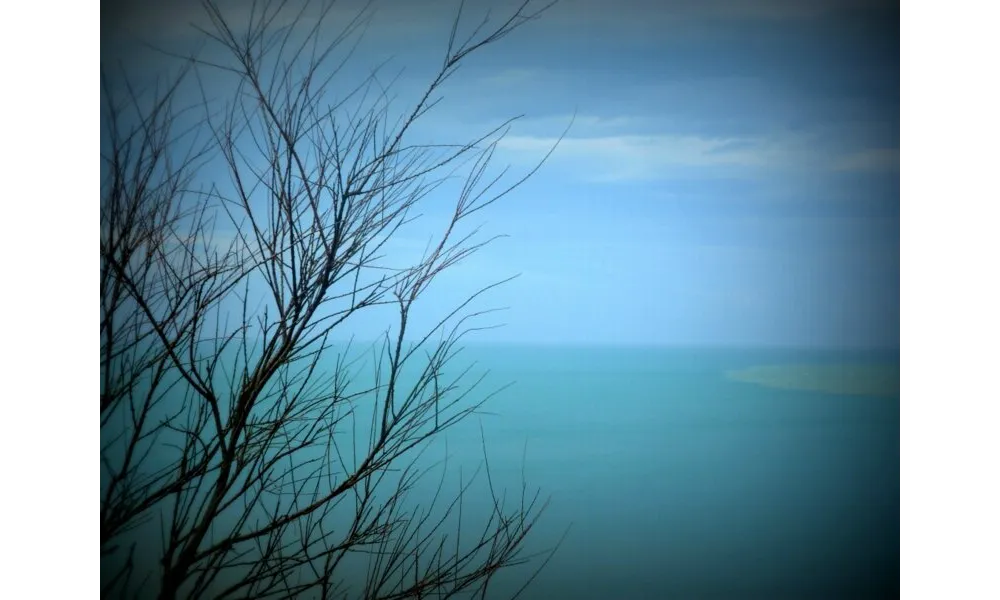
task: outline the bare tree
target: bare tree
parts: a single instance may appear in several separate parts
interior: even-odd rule
[[[548,8],[526,1],[498,25],[485,19],[464,38],[459,8],[440,68],[407,111],[393,119],[378,68],[351,88],[339,83],[350,48],[371,14],[367,7],[329,36],[333,2],[297,8],[285,2],[253,2],[247,22],[237,27],[214,0],[204,0],[208,24],[200,34],[228,58],[202,50],[198,57],[178,57],[182,69],[163,86],[138,90],[120,70],[102,68],[101,296],[101,548],[103,597],[216,598],[377,598],[483,596],[497,570],[525,561],[524,541],[545,504],[523,487],[510,503],[485,471],[493,508],[474,532],[462,523],[471,478],[461,478],[455,494],[448,491],[443,474],[432,502],[422,507],[406,497],[429,468],[419,453],[440,433],[477,411],[487,398],[454,362],[462,337],[476,328],[472,301],[488,288],[477,290],[430,328],[413,332],[410,318],[419,300],[438,275],[489,242],[463,230],[468,217],[503,196],[535,171],[510,183],[487,169],[506,125],[458,146],[411,143],[413,124],[435,104],[438,90],[468,55],[499,40]],[[429,193],[458,172],[465,175],[449,218],[439,236],[412,265],[393,265],[385,249]],[[368,354],[335,345],[330,334],[348,327],[357,313],[390,306],[395,317]],[[360,381],[357,375],[365,365],[374,370]]]

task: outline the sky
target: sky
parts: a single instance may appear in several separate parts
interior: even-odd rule
[[[443,101],[423,117],[413,135],[420,141],[467,141],[518,115],[493,158],[498,168],[509,164],[513,178],[528,171],[558,142],[558,146],[540,170],[519,188],[478,215],[483,236],[506,235],[445,274],[425,299],[429,307],[414,323],[424,326],[457,299],[494,280],[519,275],[484,298],[485,306],[507,307],[488,319],[505,326],[478,333],[482,342],[740,346],[899,347],[899,3],[765,0],[638,1],[561,0],[538,20],[468,58],[442,90]],[[344,77],[348,82],[387,58],[400,106],[413,101],[443,53],[457,1],[381,1]],[[182,48],[193,44],[191,23],[202,19],[196,2],[149,4],[132,2],[102,3],[102,64],[120,63],[133,73],[155,72],[163,60],[134,44],[137,38]],[[403,232],[390,248],[402,255],[422,246],[453,198],[445,188],[427,201],[426,220]],[[467,1],[460,31],[469,31],[489,7],[495,19],[513,10],[511,1]],[[351,325],[362,338],[383,326],[375,312]],[[352,14],[357,2],[339,2],[336,14]],[[222,5],[236,15],[248,4],[230,0]]]

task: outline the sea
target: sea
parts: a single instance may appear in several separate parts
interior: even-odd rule
[[[508,508],[533,497],[543,510],[525,540],[523,557],[532,560],[498,573],[488,588],[487,598],[565,599],[857,599],[899,597],[899,350],[847,350],[775,348],[705,348],[467,344],[454,365],[472,366],[467,381],[483,378],[469,393],[470,402],[496,391],[480,411],[442,433],[420,458],[442,468],[415,486],[406,501],[425,505],[439,487],[438,473],[448,481],[445,491],[464,485],[478,471],[478,483],[463,496],[465,535],[473,535],[476,519],[487,519],[497,495]]]
[[[633,598],[831,599],[899,597],[899,350],[820,350],[816,349],[508,346],[470,346],[465,352],[490,369],[494,382],[515,382],[489,403],[493,416],[482,417],[483,429],[456,435],[470,457],[483,437],[493,470],[523,468],[524,479],[551,499],[529,542],[541,550],[562,541],[520,598],[628,599]],[[830,372],[844,379],[842,393],[829,381],[794,381],[794,377],[761,383],[742,380],[740,375],[763,366],[777,372]],[[850,380],[851,368],[870,380],[877,371],[881,385],[865,386]]]

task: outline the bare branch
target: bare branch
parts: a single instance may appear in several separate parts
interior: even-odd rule
[[[482,469],[493,508],[473,536],[464,509],[476,477],[460,477],[457,492],[448,499],[447,463],[427,464],[426,454],[440,434],[478,412],[498,390],[479,392],[483,379],[456,361],[463,337],[488,327],[474,322],[492,310],[473,310],[473,303],[507,279],[474,291],[429,327],[417,328],[421,300],[438,276],[489,243],[466,220],[522,184],[535,170],[505,186],[506,169],[490,174],[494,152],[511,121],[472,140],[449,144],[413,143],[413,124],[436,104],[435,95],[467,56],[501,39],[547,10],[527,0],[497,25],[487,16],[461,40],[464,5],[459,6],[441,67],[401,117],[392,119],[381,65],[355,86],[339,82],[373,16],[370,3],[340,24],[332,2],[253,1],[239,24],[214,0],[202,1],[209,24],[199,30],[205,57],[162,53],[179,62],[179,71],[158,85],[140,89],[121,70],[102,69],[101,304],[101,517],[102,595],[106,597],[264,598],[333,597],[401,598],[485,593],[497,570],[526,561],[524,541],[544,507],[536,492],[511,503],[494,483],[485,454]],[[390,241],[415,220],[420,206],[454,176],[464,177],[448,221],[420,258],[402,266],[385,262]],[[370,354],[332,342],[364,311],[394,306],[397,315]],[[414,501],[412,492],[435,468],[441,473],[429,502]]]

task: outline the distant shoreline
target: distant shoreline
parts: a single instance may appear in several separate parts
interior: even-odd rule
[[[785,365],[765,365],[730,371],[725,374],[731,380],[779,389],[820,392],[833,394],[899,398],[899,365],[865,365],[843,364],[822,365],[814,364],[787,364]]]

